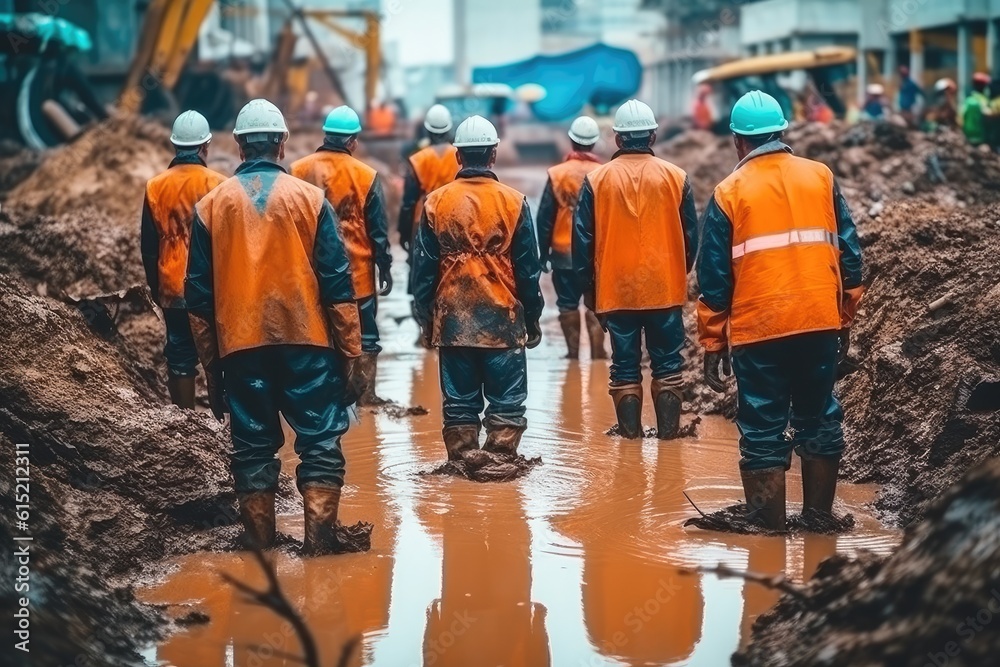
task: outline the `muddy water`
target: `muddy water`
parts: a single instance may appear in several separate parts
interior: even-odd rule
[[[565,362],[555,310],[545,312],[543,346],[529,353],[529,427],[522,448],[526,455],[543,457],[544,464],[516,483],[482,485],[458,479],[418,475],[443,461],[436,354],[412,348],[417,333],[401,288],[379,307],[384,347],[377,393],[406,405],[426,405],[429,415],[398,419],[365,411],[345,439],[348,470],[341,517],[346,523],[362,519],[375,523],[371,552],[305,560],[279,553],[276,566],[283,588],[312,628],[325,666],[335,664],[343,645],[353,636],[361,639],[348,664],[399,667],[414,665],[477,666],[726,665],[730,654],[747,637],[753,620],[777,600],[774,592],[740,580],[721,580],[713,574],[685,574],[682,569],[719,564],[806,580],[824,557],[865,549],[888,553],[900,537],[880,527],[862,507],[875,495],[872,487],[846,486],[840,492],[841,509],[855,513],[859,527],[848,536],[757,537],[710,533],[681,526],[695,512],[681,493],[685,490],[704,512],[740,501],[735,426],[719,419],[704,419],[697,439],[669,443],[620,441],[603,435],[615,420],[607,388],[607,362]],[[174,635],[149,651],[150,662],[181,667],[259,667],[298,664],[299,647],[287,624],[265,609],[248,604],[219,578],[225,572],[260,588],[264,581],[254,562],[238,554],[198,554],[178,560],[173,576],[140,594],[181,617],[197,609],[211,620]],[[302,516],[279,516],[279,529],[302,538]],[[798,467],[789,476],[789,503],[800,502]],[[294,454],[288,445],[281,451],[286,472],[294,472]],[[648,404],[644,422],[655,422]]]

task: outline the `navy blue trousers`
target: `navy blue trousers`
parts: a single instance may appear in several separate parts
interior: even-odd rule
[[[552,279],[557,298],[556,304],[560,312],[573,311],[579,308],[582,298],[582,292],[576,275],[574,271],[570,269],[563,269],[555,268],[552,272]]]
[[[377,312],[377,296],[373,296],[358,302],[361,330],[362,352],[379,353],[382,349],[379,344],[380,339],[380,335],[376,320]]]
[[[683,368],[682,352],[687,342],[680,307],[664,310],[642,311],[617,311],[608,313],[602,316],[612,344],[612,362],[610,370],[611,383],[619,385],[641,383],[642,337],[644,332],[646,345],[651,361],[652,378],[661,379],[680,373]]]
[[[163,352],[170,375],[178,377],[194,377],[197,373],[197,365],[199,361],[193,335],[190,329],[190,324],[187,310],[183,308],[164,308],[163,313],[166,332],[166,340]]]
[[[502,420],[507,425],[526,426],[524,403],[527,398],[526,358],[523,348],[502,349],[457,347],[440,347],[439,352],[440,379],[443,397],[443,420],[445,426],[472,424],[480,425],[484,407],[487,424],[491,418]]]

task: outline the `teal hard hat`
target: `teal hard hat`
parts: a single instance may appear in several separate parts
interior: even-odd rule
[[[333,134],[350,135],[358,134],[362,129],[360,119],[357,113],[349,107],[345,105],[336,108],[329,112],[322,128],[325,133]]]
[[[738,100],[732,111],[730,128],[734,134],[746,136],[754,136],[771,134],[786,130],[789,124],[778,101],[770,95],[761,91],[751,91]]]

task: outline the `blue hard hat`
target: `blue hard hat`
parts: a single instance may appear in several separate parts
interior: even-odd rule
[[[348,106],[344,105],[334,109],[328,114],[322,129],[326,133],[332,134],[351,135],[358,134],[363,129],[358,114]]]
[[[765,135],[783,131],[787,128],[789,124],[778,101],[770,95],[761,91],[751,91],[738,100],[732,111],[730,128],[735,135],[752,136]]]

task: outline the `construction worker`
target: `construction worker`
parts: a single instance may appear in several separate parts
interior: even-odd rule
[[[525,346],[536,347],[541,337],[538,321],[544,305],[539,287],[540,263],[529,209],[523,194],[499,182],[492,170],[499,141],[496,128],[482,116],[473,116],[458,126],[455,139],[461,170],[453,182],[434,191],[427,198],[414,242],[414,301],[417,320],[439,350],[440,379],[443,396],[443,436],[449,459],[474,461],[478,453],[480,426],[485,423],[487,435],[483,450],[492,454],[515,455],[526,426],[524,403],[527,397]],[[489,404],[481,422],[484,397]]]
[[[975,146],[981,145],[987,141],[987,119],[990,114],[990,100],[989,96],[990,74],[980,72],[973,75],[972,91],[963,104],[960,118],[964,132],[969,143]]]
[[[171,402],[179,407],[193,409],[195,405],[195,382],[198,358],[188,319],[184,294],[184,284],[195,204],[206,194],[225,180],[224,176],[207,168],[206,161],[212,136],[207,120],[196,111],[185,111],[176,118],[170,138],[175,150],[175,156],[167,170],[147,182],[141,222],[141,254],[146,277],[154,302],[162,309],[166,332],[164,352],[168,371],[167,387]]]
[[[941,78],[935,84],[934,88],[935,94],[927,115],[927,125],[930,130],[940,128],[958,128],[957,84],[951,78]]]
[[[364,388],[357,405],[374,405],[382,402],[375,394],[378,355],[381,351],[379,331],[376,320],[377,309],[376,278],[378,283],[378,296],[388,296],[393,286],[391,271],[391,253],[388,240],[386,209],[382,186],[376,170],[352,156],[358,145],[358,134],[362,129],[358,113],[346,106],[339,106],[329,113],[323,126],[325,137],[323,145],[314,153],[293,163],[289,173],[322,189],[336,212],[341,237],[346,247],[351,266],[355,297],[358,301],[362,330],[362,357],[355,366],[355,371]]]
[[[910,127],[918,127],[923,105],[926,101],[926,96],[922,88],[913,79],[908,66],[902,65],[899,69],[900,84],[898,94],[898,107],[901,115]]]
[[[682,351],[687,342],[681,312],[687,297],[687,275],[693,267],[697,251],[697,212],[691,186],[684,170],[653,155],[657,123],[650,106],[632,99],[618,109],[613,127],[619,149],[609,163],[587,174],[579,197],[573,240],[573,264],[587,303],[601,318],[611,338],[612,356],[610,388],[622,437],[633,439],[642,437],[641,415],[643,400],[640,369],[643,333],[651,360],[652,393],[660,439],[677,437],[682,401]]]
[[[322,190],[287,174],[280,165],[288,132],[280,110],[264,99],[251,100],[236,118],[234,133],[243,162],[233,175],[209,194],[196,206],[185,294],[198,351],[209,380],[209,394],[213,412],[221,420],[228,396],[233,444],[231,467],[246,537],[255,547],[268,548],[275,537],[274,501],[281,464],[276,455],[284,440],[279,411],[295,433],[295,449],[301,462],[296,470],[298,487],[304,499],[305,553],[323,553],[337,548],[335,529],[345,465],[340,438],[348,429],[347,405],[355,398],[357,383],[345,383],[351,362],[361,355],[361,330],[350,265],[333,210]]]
[[[833,393],[839,357],[847,357],[849,330],[863,293],[859,241],[850,211],[828,166],[795,156],[781,138],[788,124],[776,99],[757,90],[742,97],[733,108],[731,128],[740,161],[734,173],[717,187],[703,219],[698,275],[702,293],[698,306],[699,338],[705,349],[705,382],[716,391],[726,391],[722,375],[734,369],[738,386],[737,424],[740,430],[741,476],[749,508],[767,528],[783,530],[785,526],[785,477],[793,449],[802,459],[804,508],[830,513],[834,497],[839,463],[844,446],[841,408]],[[792,441],[785,438],[789,420],[795,432]]]
[[[600,159],[592,151],[600,137],[600,130],[595,120],[587,116],[581,116],[572,123],[568,133],[573,148],[562,163],[548,169],[548,180],[539,204],[537,221],[540,256],[543,270],[548,272],[550,265],[559,313],[559,320],[567,345],[567,359],[578,359],[581,333],[581,321],[579,309],[582,295],[576,275],[573,270],[572,249],[573,219],[581,186],[586,175],[601,165]],[[586,309],[585,316],[593,359],[606,359],[607,355],[604,346],[604,330],[592,310]]]
[[[864,120],[875,121],[884,120],[888,118],[890,111],[885,96],[885,87],[881,84],[873,83],[866,86],[866,98],[861,112],[861,116]]]

